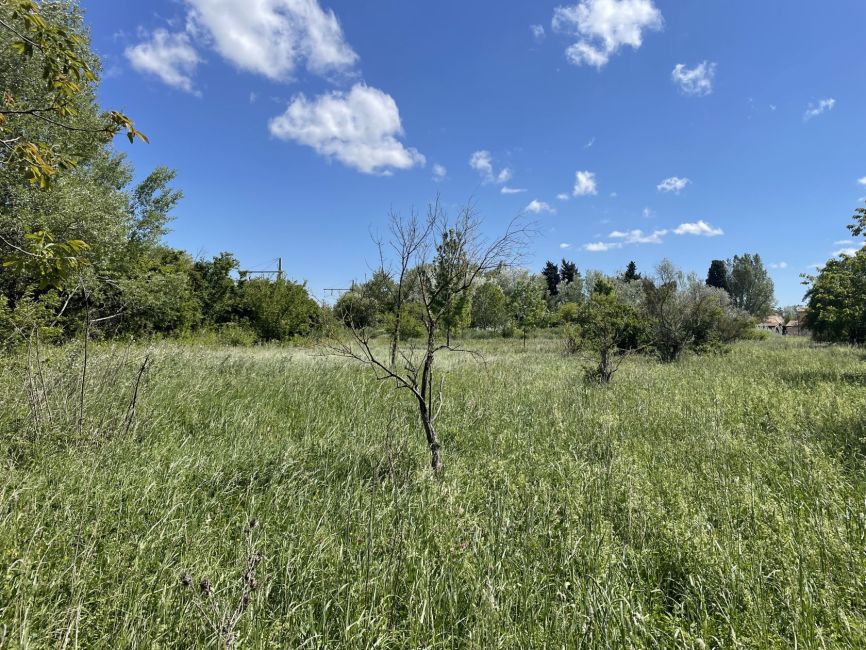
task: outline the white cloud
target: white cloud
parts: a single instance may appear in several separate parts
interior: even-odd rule
[[[678,194],[689,184],[691,183],[691,179],[674,176],[661,181],[657,186],[657,190],[661,192],[671,192]]]
[[[584,149],[588,149],[592,147],[593,147],[596,142],[596,139],[597,138],[593,137],[584,145]]]
[[[564,250],[567,249],[571,248],[573,246],[569,243],[561,243],[559,246],[559,248]]]
[[[156,29],[150,39],[125,49],[125,55],[135,70],[159,77],[164,83],[187,92],[194,92],[193,78],[196,68],[201,61],[187,34],[182,32],[178,33],[170,33],[164,29]]]
[[[638,49],[642,44],[644,30],[660,30],[663,23],[662,15],[651,0],[580,0],[578,4],[556,7],[552,21],[554,31],[563,32],[580,38],[566,50],[567,60],[576,65],[589,65],[600,68],[607,64],[611,56],[625,45]]]
[[[834,98],[821,99],[817,104],[810,103],[802,118],[807,121],[824,113],[833,109],[836,103]]]
[[[307,69],[318,75],[352,69],[359,57],[346,41],[338,20],[332,10],[323,10],[317,0],[185,0],[190,9],[188,20],[189,29],[195,33],[205,35],[219,53],[240,68],[276,80],[290,79],[299,63],[303,61]]]
[[[623,244],[620,242],[603,242],[593,242],[585,244],[582,248],[588,252],[605,252],[611,250],[622,248]]]
[[[570,197],[568,193],[560,193],[558,194],[557,194],[556,198],[561,201],[568,201]]]
[[[436,182],[440,182],[446,178],[447,174],[447,169],[442,165],[437,163],[433,165],[432,169],[433,179]]]
[[[655,215],[654,211],[647,207],[645,207],[642,212],[643,217],[649,219],[654,217]]]
[[[674,233],[678,235],[689,235],[713,237],[723,235],[724,231],[720,228],[716,228],[702,220],[692,223],[684,223],[674,229]]]
[[[509,181],[513,175],[508,166],[495,173],[490,152],[486,150],[480,150],[474,152],[470,157],[469,166],[480,174],[484,183],[492,183],[503,184]]]
[[[768,264],[769,268],[774,269],[785,269],[788,267],[788,263],[783,261],[781,262]]]
[[[577,171],[575,175],[575,184],[573,190],[573,195],[578,196],[597,195],[597,182],[595,173],[587,171]]]
[[[425,157],[414,149],[405,147],[398,139],[403,133],[399,112],[394,98],[380,90],[358,83],[347,93],[334,91],[309,101],[302,93],[293,99],[284,114],[272,119],[269,124],[270,132],[279,139],[292,140],[312,148],[322,155],[335,158],[348,166],[365,173],[390,173],[390,169],[408,169],[425,163]]]
[[[530,26],[530,30],[534,38],[538,42],[543,41],[546,35],[544,27],[541,25],[536,24]]]
[[[866,186],[866,176],[865,176],[857,180],[858,184]]]
[[[849,247],[838,250],[833,253],[834,256],[841,256],[843,255],[851,257],[855,255],[860,249],[853,247]]]
[[[671,76],[674,83],[679,86],[680,90],[686,95],[699,96],[705,96],[712,93],[716,67],[715,63],[704,61],[693,68],[689,68],[682,64],[677,64],[672,72]]]
[[[644,233],[640,228],[627,231],[619,231],[615,230],[607,236],[611,239],[618,239],[627,244],[660,244],[664,242],[662,238],[668,231],[663,229],[659,230],[655,230],[651,233]]]
[[[501,194],[508,195],[523,193],[527,191],[525,188],[513,188],[508,186],[504,186],[500,189]]]
[[[548,203],[534,199],[525,207],[525,210],[537,214],[544,212],[551,213],[555,213],[555,209],[551,207]]]
[[[838,240],[833,243],[834,246],[849,246],[855,244],[856,242],[852,240]]]

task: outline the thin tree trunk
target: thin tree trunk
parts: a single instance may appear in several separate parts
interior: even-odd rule
[[[433,368],[435,343],[434,328],[428,328],[427,350],[422,371],[421,384],[421,395],[418,399],[421,418],[431,455],[431,466],[434,472],[440,472],[442,468],[440,453],[440,445],[433,422]]]
[[[442,471],[442,464],[440,454],[440,444],[431,417],[429,409],[429,405],[419,400],[419,407],[421,414],[421,418],[431,455],[431,466],[435,473]]]

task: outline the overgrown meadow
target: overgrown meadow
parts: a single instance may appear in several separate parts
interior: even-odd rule
[[[246,647],[301,648],[843,648],[866,647],[866,361],[861,350],[780,339],[736,344],[728,354],[690,358],[665,365],[640,357],[626,361],[609,387],[585,383],[583,366],[554,340],[478,341],[486,362],[450,353],[436,358],[444,381],[440,420],[445,471],[434,476],[412,398],[358,366],[309,349],[91,345],[82,394],[80,344],[43,351],[44,367],[26,370],[26,357],[5,358],[0,371],[0,648]]]

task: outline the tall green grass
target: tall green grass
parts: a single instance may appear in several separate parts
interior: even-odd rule
[[[737,345],[728,355],[690,358],[671,366],[636,358],[625,363],[609,388],[585,384],[580,363],[562,355],[556,341],[479,341],[487,363],[456,356],[441,357],[446,399],[440,419],[445,469],[440,479],[432,476],[412,398],[353,365],[304,350],[203,348],[162,344],[152,349],[102,346],[92,351],[83,423],[69,368],[81,368],[75,349],[53,350],[43,372],[52,416],[40,429],[34,428],[23,386],[21,359],[5,360],[0,376],[0,648],[205,647],[218,640],[196,606],[198,580],[209,578],[218,604],[233,604],[241,590],[247,521],[257,519],[258,587],[237,629],[240,647],[285,648],[858,648],[866,645],[866,364],[857,350],[777,340]],[[133,380],[146,353],[154,364],[143,379],[134,422],[124,431]]]

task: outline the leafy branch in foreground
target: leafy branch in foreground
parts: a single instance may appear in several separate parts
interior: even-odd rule
[[[49,186],[55,173],[76,166],[75,158],[57,151],[54,145],[43,142],[33,142],[28,139],[25,118],[31,118],[70,131],[82,131],[104,134],[108,139],[124,130],[131,143],[137,138],[147,142],[147,137],[135,128],[133,121],[123,113],[116,111],[107,111],[98,126],[81,126],[66,121],[78,114],[77,99],[89,86],[97,82],[97,75],[86,56],[87,44],[85,37],[46,15],[44,3],[38,3],[33,0],[3,0],[0,4],[0,28],[11,39],[11,49],[26,61],[38,61],[45,92],[38,105],[32,105],[26,97],[17,96],[5,88],[0,99],[0,149],[3,155],[0,165],[13,167],[20,171],[25,179],[44,188]]]
[[[390,248],[398,259],[397,276],[389,286],[399,295],[390,301],[397,326],[390,333],[390,343],[388,355],[380,357],[373,342],[373,330],[348,318],[349,339],[335,339],[329,346],[330,353],[360,362],[369,367],[378,380],[392,380],[396,387],[410,392],[417,403],[419,415],[431,456],[431,466],[436,473],[442,470],[441,443],[435,424],[442,407],[442,379],[435,394],[435,357],[443,350],[470,354],[480,358],[478,353],[451,346],[449,341],[441,341],[454,314],[461,309],[476,282],[485,274],[503,266],[514,264],[522,255],[530,231],[514,219],[507,227],[504,234],[492,240],[485,238],[481,230],[482,223],[473,205],[466,205],[452,222],[436,199],[422,222],[414,212],[405,221],[392,215]],[[422,347],[401,348],[399,338],[399,317],[407,287],[412,287],[421,306],[419,318],[423,327]],[[391,277],[382,254],[379,272]]]

